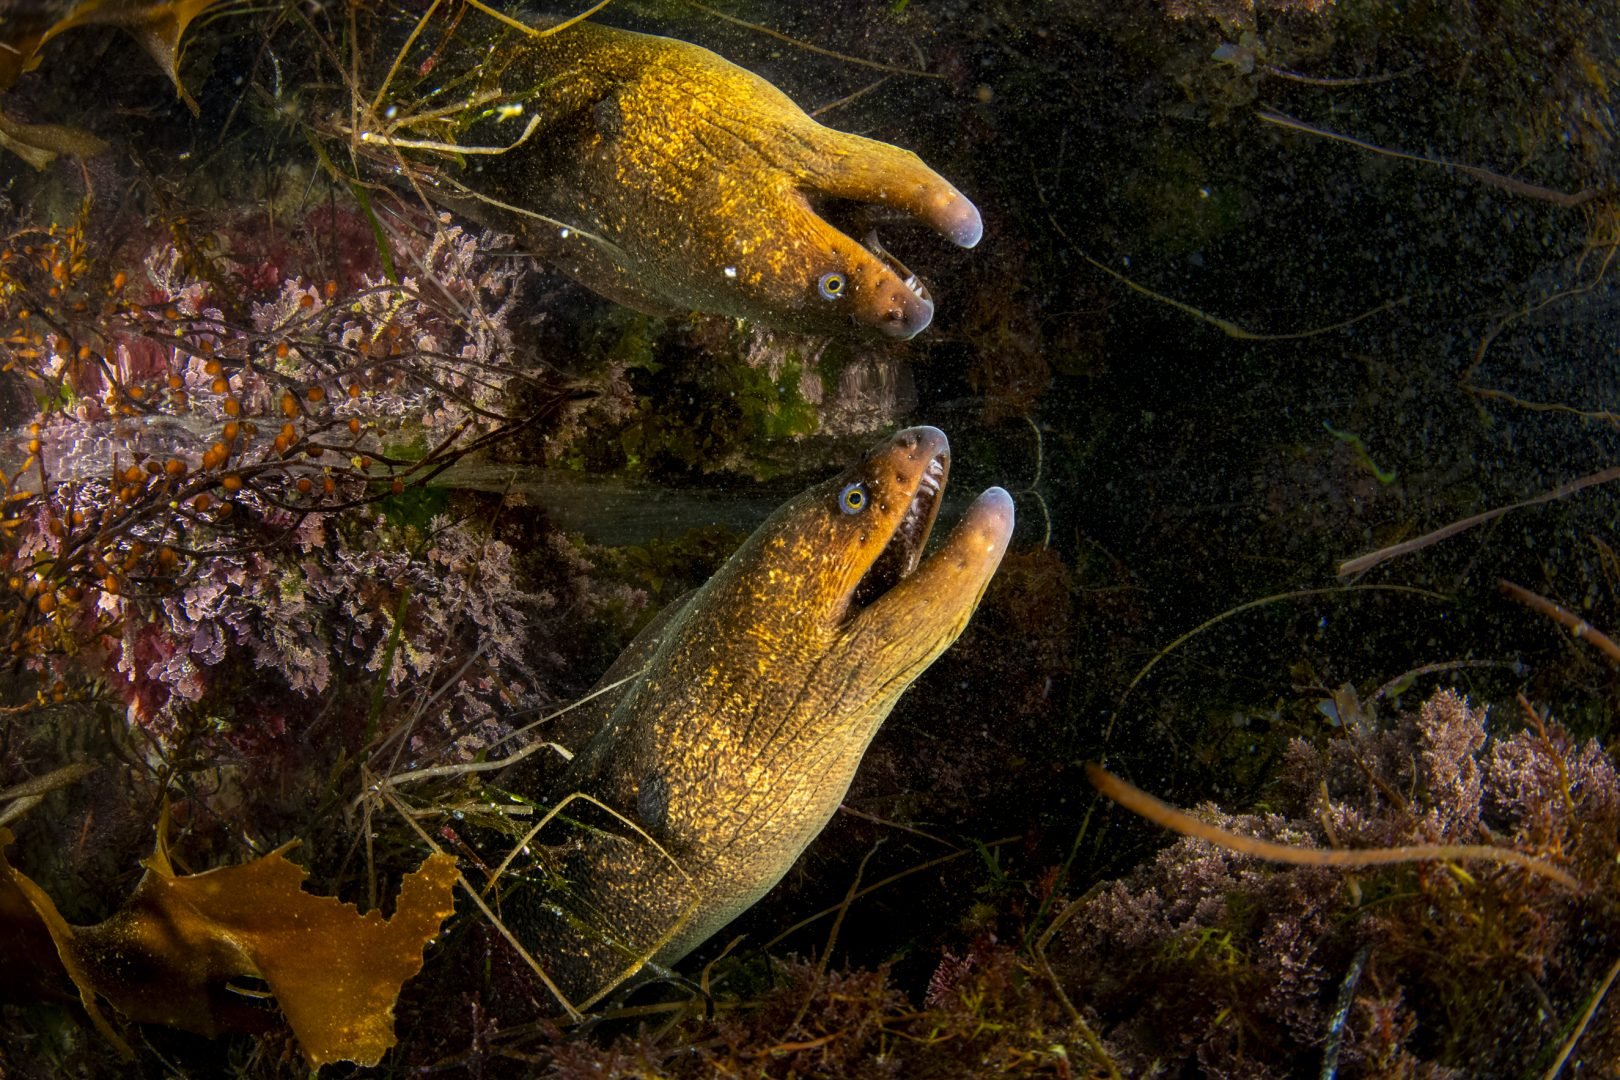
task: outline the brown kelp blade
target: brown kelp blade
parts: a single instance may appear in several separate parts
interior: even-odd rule
[[[339,1060],[374,1066],[394,1043],[393,1007],[403,983],[421,969],[424,948],[452,912],[456,864],[450,855],[434,854],[403,881],[393,917],[386,919],[376,910],[361,916],[351,904],[302,891],[305,870],[283,857],[289,845],[249,863],[185,876],[175,875],[159,831],[160,840],[133,895],[113,917],[92,927],[69,926],[41,887],[0,858],[0,912],[16,923],[13,940],[37,942],[43,928],[96,1026],[126,1055],[130,1052],[97,1004],[102,998],[130,1020],[167,1025],[208,1035],[264,1027],[265,1014],[230,991],[228,982],[243,977],[263,980],[286,1016],[311,1068]],[[0,970],[39,961],[38,948],[26,953],[0,953]],[[0,850],[12,840],[12,833],[0,828]]]

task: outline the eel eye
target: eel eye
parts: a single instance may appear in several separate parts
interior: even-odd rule
[[[830,301],[840,298],[845,291],[846,283],[844,276],[836,272],[829,272],[822,275],[818,281],[818,291],[823,299]]]
[[[853,515],[858,514],[865,510],[869,502],[869,497],[864,484],[857,482],[845,486],[838,495],[838,505],[844,513]]]

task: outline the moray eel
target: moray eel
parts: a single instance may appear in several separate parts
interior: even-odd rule
[[[490,48],[480,56],[481,86],[446,129],[425,100],[421,116],[394,121],[388,132],[415,130],[455,143],[466,171],[440,170],[436,197],[486,223],[516,231],[525,246],[599,293],[649,314],[673,314],[699,310],[817,333],[858,328],[888,338],[910,338],[930,324],[934,306],[927,289],[871,236],[863,247],[817,213],[827,199],[880,204],[919,219],[960,246],[974,247],[984,231],[979,212],[965,196],[908,150],[821,126],[769,82],[698,45],[581,22],[557,33]],[[361,141],[412,149],[410,138],[369,131]]]
[[[533,793],[559,813],[524,844],[525,857],[502,875],[501,916],[529,944],[570,1007],[586,1008],[650,964],[655,971],[675,962],[762,896],[783,876],[839,806],[868,744],[902,693],[962,632],[1002,557],[1015,520],[1012,498],[998,486],[984,491],[936,552],[922,558],[948,476],[947,436],[931,426],[900,431],[835,479],[816,485],[781,507],[704,586],[650,625],[603,678],[604,686],[631,677],[602,709],[606,722],[548,785],[528,762],[507,769],[500,786]]]

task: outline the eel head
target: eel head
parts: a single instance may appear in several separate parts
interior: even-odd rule
[[[954,641],[970,618],[1006,550],[1014,522],[1013,500],[1003,488],[993,486],[979,495],[937,550],[923,557],[949,476],[949,445],[943,432],[931,426],[901,431],[858,464],[834,496],[840,517],[833,528],[845,531],[845,557],[839,561],[839,586],[823,616],[837,619],[847,646],[864,651],[877,642],[889,643],[875,657],[891,679],[904,675],[902,686]],[[851,501],[860,502],[864,493],[866,510],[850,515]],[[910,638],[910,645],[894,644]]]
[[[959,246],[974,247],[983,235],[982,218],[973,203],[909,152],[890,145],[821,129],[824,137],[850,152],[832,171],[812,171],[792,193],[781,218],[798,220],[776,242],[779,262],[798,294],[781,297],[777,304],[793,313],[786,320],[812,329],[833,331],[850,326],[896,340],[911,338],[931,324],[935,305],[927,287],[880,243],[875,229],[868,231],[863,245],[833,224],[832,202],[845,200],[889,206],[922,223]]]
[[[846,472],[799,495],[760,530],[752,575],[777,583],[776,609],[793,613],[798,635],[822,640],[827,663],[862,672],[859,679],[844,680],[850,694],[878,694],[869,702],[822,702],[824,712],[859,716],[876,708],[878,723],[905,687],[956,638],[967,623],[1005,551],[1014,522],[1014,505],[1006,490],[993,486],[977,497],[948,537],[930,555],[923,557],[947,485],[950,459],[948,439],[940,429],[925,426],[903,430],[872,450]]]
[[[770,82],[694,44],[586,23],[511,51],[491,82],[516,102],[496,116],[535,114],[530,123],[551,125],[519,139],[514,120],[478,119],[463,136],[473,145],[509,148],[475,158],[468,166],[468,196],[489,211],[509,213],[526,246],[595,291],[652,315],[704,311],[812,333],[858,333],[891,340],[911,338],[932,322],[934,302],[916,277],[872,239],[863,244],[838,226],[848,206],[875,206],[923,224],[959,246],[974,247],[984,233],[981,214],[967,197],[908,149],[821,125]]]

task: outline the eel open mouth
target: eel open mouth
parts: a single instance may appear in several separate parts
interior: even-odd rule
[[[948,438],[937,428],[922,426],[900,432],[870,454],[853,475],[862,476],[881,518],[868,526],[888,531],[870,539],[883,543],[851,590],[841,618],[884,627],[893,640],[903,639],[920,648],[943,648],[964,626],[1006,551],[1014,528],[1015,508],[1010,494],[998,487],[990,487],[975,498],[948,536],[923,558],[949,482],[950,454]]]
[[[868,234],[864,245],[870,253],[891,270],[914,295],[924,302],[932,305],[933,301],[930,292],[920,279],[886,249],[880,241],[877,233],[874,228]]]
[[[915,487],[908,505],[883,550],[873,562],[854,590],[849,609],[852,613],[866,606],[916,569],[930,537],[948,479],[950,457],[948,444],[943,433],[933,428],[914,429],[918,450],[929,455],[915,482]]]

